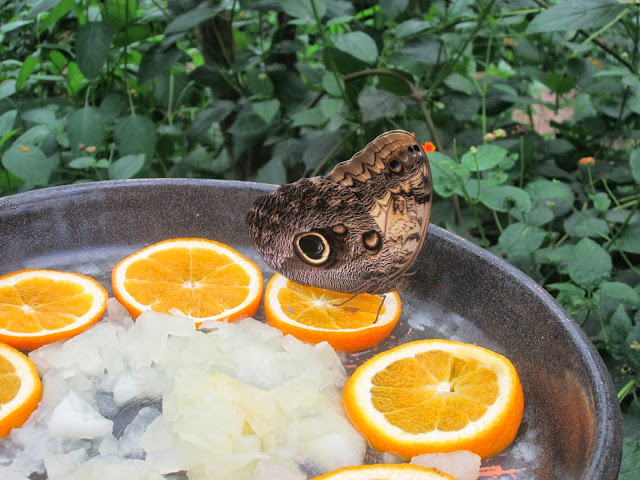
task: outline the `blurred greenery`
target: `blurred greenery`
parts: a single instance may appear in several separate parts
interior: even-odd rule
[[[640,474],[640,170],[640,80],[638,59],[640,5],[632,0],[452,0],[352,0],[152,0],[11,0],[0,3],[0,196],[42,187],[99,180],[139,177],[194,177],[256,180],[278,184],[325,173],[383,131],[402,127],[436,148],[429,155],[437,194],[431,221],[460,234],[511,262],[550,291],[590,336],[610,368],[625,419],[624,459],[620,479],[631,480]]]

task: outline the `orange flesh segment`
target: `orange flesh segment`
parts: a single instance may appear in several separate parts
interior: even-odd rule
[[[228,256],[207,249],[176,247],[150,254],[148,258],[138,260],[133,262],[127,267],[124,284],[126,290],[142,305],[150,306],[153,311],[166,312],[174,308],[192,317],[203,317],[217,315],[236,306],[245,300],[248,295],[251,278],[242,267],[234,263]]]
[[[75,322],[77,318],[87,313],[92,308],[93,298],[90,294],[84,292],[82,287],[72,282],[56,280],[45,278],[27,278],[11,286],[0,287],[0,310],[1,314],[0,328],[10,331],[22,333],[32,333],[63,328]],[[26,303],[23,299],[30,299]]]
[[[442,351],[435,350],[418,354],[414,357],[402,359],[392,363],[373,377],[371,394],[374,407],[383,414],[390,423],[408,432],[415,434],[430,432],[437,429],[441,431],[457,431],[465,427],[469,422],[477,420],[483,416],[487,409],[497,398],[499,393],[498,378],[492,370],[479,366],[477,362],[464,360]]]
[[[0,410],[2,409],[2,405],[9,403],[16,395],[20,389],[21,381],[16,372],[15,368],[4,356],[0,355]]]
[[[375,323],[380,305],[380,297],[362,293],[352,300],[338,307],[335,306],[349,299],[351,295],[345,293],[344,298],[335,298],[336,294],[331,298],[327,297],[324,289],[304,286],[288,281],[286,288],[282,288],[278,294],[278,300],[283,307],[283,311],[291,318],[300,323],[312,327],[328,330],[354,329],[366,327]],[[380,315],[385,314],[386,308],[384,304],[380,310]],[[349,311],[349,315],[343,314]]]

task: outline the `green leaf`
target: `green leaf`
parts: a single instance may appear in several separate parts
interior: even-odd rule
[[[35,108],[21,113],[21,118],[25,121],[36,124],[42,124],[46,125],[54,123],[56,120],[56,116],[55,112],[51,109],[47,108]]]
[[[108,173],[109,179],[113,180],[120,179],[128,179],[133,177],[143,168],[145,161],[145,153],[133,154],[126,155],[115,161],[109,166]]]
[[[498,246],[501,251],[508,255],[526,255],[530,254],[539,248],[544,240],[546,233],[540,228],[521,222],[517,222],[510,225],[501,233],[498,242]]]
[[[546,224],[552,221],[554,217],[553,211],[544,205],[537,205],[526,212],[525,217],[527,223],[537,226],[541,226]]]
[[[583,238],[576,245],[568,264],[568,273],[570,277],[576,284],[585,288],[590,287],[594,287],[609,279],[612,268],[612,261],[608,252],[595,242],[588,238]]]
[[[397,51],[393,59],[394,61],[396,58],[401,61],[397,63],[401,65],[408,60],[425,64],[431,66],[435,65],[438,61],[442,62],[446,60],[446,55],[442,54],[439,56],[438,54],[441,44],[437,41],[431,38],[416,38],[418,39],[408,41],[406,44]]]
[[[69,94],[75,94],[77,93],[90,83],[84,76],[81,72],[76,62],[70,62],[67,67],[67,73],[69,80],[68,84],[68,88]]]
[[[258,170],[256,178],[257,182],[267,183],[279,185],[286,183],[287,179],[286,170],[280,157],[274,157]]]
[[[80,157],[72,160],[68,165],[70,168],[81,169],[88,168],[96,166],[96,158],[89,156],[83,156],[85,157]]]
[[[490,209],[502,212],[508,212],[514,203],[518,210],[525,212],[531,209],[532,205],[529,195],[523,190],[514,186],[502,185],[498,185],[481,190],[480,201]]]
[[[192,140],[199,138],[203,133],[209,129],[214,122],[219,122],[225,119],[234,109],[235,105],[232,101],[224,100],[216,100],[212,107],[207,108],[198,113],[185,133]]]
[[[618,362],[622,363],[627,361],[627,352],[629,348],[627,344],[627,338],[633,326],[631,320],[623,306],[619,305],[615,312],[611,317],[609,323],[609,346],[611,354]]]
[[[259,135],[266,131],[267,125],[252,109],[250,114],[239,115],[229,129],[231,133],[238,136]]]
[[[368,64],[372,64],[376,62],[378,55],[378,50],[375,41],[368,35],[361,31],[355,31],[333,36],[332,38],[335,48],[360,60]]]
[[[640,223],[634,223],[626,226],[624,231],[618,238],[615,243],[615,246],[619,249],[627,253],[640,254]]]
[[[77,63],[80,70],[86,78],[91,79],[99,77],[106,62],[113,36],[113,31],[107,22],[89,22],[80,28],[76,34],[75,49]]]
[[[628,284],[621,282],[603,282],[600,286],[595,295],[601,298],[609,297],[625,301],[636,307],[640,306],[640,295]]]
[[[195,8],[177,16],[165,29],[164,34],[166,35],[183,32],[188,30],[203,22],[215,17],[216,15],[227,7],[226,2],[220,2],[215,8],[211,7],[206,7],[207,3],[202,3],[199,8]]]
[[[286,14],[297,19],[303,20],[307,23],[315,23],[314,11],[310,0],[279,0],[279,4]],[[322,18],[326,12],[326,5],[324,0],[314,0],[317,13],[319,18]]]
[[[103,118],[99,109],[94,107],[84,107],[73,112],[69,117],[67,125],[67,135],[75,156],[78,156],[84,148],[91,146],[99,146],[103,144],[105,133],[105,128]]]
[[[117,31],[121,30],[131,25],[135,21],[138,16],[137,0],[106,0],[104,9],[103,10],[105,19],[114,30]]]
[[[39,14],[50,11],[52,9],[61,1],[59,0],[38,0],[33,6],[29,12],[26,18],[36,18]]]
[[[145,159],[152,159],[154,156],[157,137],[155,125],[151,119],[145,116],[132,114],[117,121],[114,127],[114,135],[118,149],[122,157],[138,154],[145,154]]]
[[[12,79],[8,79],[0,82],[0,100],[8,97],[12,95],[16,92],[16,80]]]
[[[467,167],[472,172],[491,169],[500,164],[509,152],[503,148],[496,145],[487,144],[477,147],[475,155],[470,151],[469,151],[462,156],[461,163]]]
[[[476,89],[472,81],[462,75],[458,73],[452,73],[445,79],[444,83],[450,88],[455,91],[461,92],[467,95],[473,94],[476,90]]]
[[[17,116],[17,110],[10,110],[0,115],[0,136],[3,136],[12,130]]]
[[[394,19],[399,15],[406,10],[409,4],[409,0],[380,0],[379,3],[381,12],[386,19]]]
[[[548,205],[547,206],[553,210],[555,215],[561,215],[569,211],[574,200],[574,194],[570,187],[566,184],[559,181],[537,180],[526,184],[525,189],[534,203],[541,201]]]
[[[635,149],[631,154],[629,162],[632,174],[634,179],[637,184],[640,184],[640,149]]]
[[[319,107],[314,107],[314,108],[302,110],[296,113],[291,116],[292,120],[292,126],[296,127],[299,126],[318,126],[324,124],[326,120]]]
[[[626,7],[615,0],[565,0],[559,2],[537,15],[529,24],[526,31],[527,34],[536,33],[584,29],[596,29],[605,25],[616,18],[616,16],[623,11]]]
[[[15,176],[20,178],[31,185],[46,186],[53,171],[55,166],[47,159],[45,154],[40,148],[33,146],[28,147],[16,143],[5,152],[2,157],[2,165]]]
[[[403,22],[397,25],[394,30],[396,38],[403,39],[421,32],[431,27],[430,23],[421,20],[415,19],[411,19]]]
[[[572,236],[581,238],[586,237],[602,239],[609,234],[609,228],[607,223],[604,219],[597,218],[584,211],[579,211],[566,218],[564,222],[564,228],[567,233]]]
[[[400,98],[393,94],[384,90],[370,89],[363,91],[359,96],[358,101],[364,122],[371,122],[383,118],[390,118],[401,115],[405,112],[406,107]]]
[[[324,96],[319,103],[320,109],[325,117],[325,118],[329,119],[333,117],[341,112],[345,104],[344,100],[337,98],[333,98]]]
[[[599,192],[595,194],[589,194],[589,198],[593,203],[595,209],[600,212],[606,212],[611,205],[611,201],[608,195],[602,192]]]
[[[309,170],[316,168],[323,159],[336,145],[340,141],[341,137],[336,132],[329,133],[320,131],[309,136],[301,156],[303,160],[305,168]]]
[[[24,61],[21,68],[20,68],[15,86],[16,90],[20,90],[24,86],[31,75],[33,71],[40,61],[39,58],[32,55],[28,55]]]
[[[332,72],[328,72],[323,76],[322,85],[325,91],[330,95],[334,97],[341,97],[342,93],[341,91],[341,87],[344,88],[344,84],[340,78],[336,79],[336,76]]]
[[[161,44],[154,44],[143,54],[138,71],[138,81],[143,84],[157,75],[168,72],[172,65],[182,58],[183,52],[173,45],[165,49]]]
[[[637,480],[640,476],[640,442],[624,439],[621,465],[619,475],[616,479],[620,480]]]
[[[66,15],[74,6],[76,0],[61,0],[56,6],[51,9],[43,19],[39,21],[38,26],[38,35],[45,31],[51,26]]]
[[[268,98],[272,96],[274,91],[274,86],[268,75],[257,69],[252,69],[247,71],[245,80],[248,88],[251,92],[253,94],[263,98]]]
[[[253,109],[258,116],[263,119],[266,124],[269,126],[277,114],[280,108],[280,104],[279,100],[275,99],[272,99],[259,102],[252,102]]]

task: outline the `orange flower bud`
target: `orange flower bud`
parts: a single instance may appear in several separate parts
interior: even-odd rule
[[[594,157],[584,157],[579,160],[579,164],[583,165],[584,166],[591,166],[595,164],[595,162]]]
[[[436,146],[431,142],[425,142],[422,146],[424,151],[427,153],[430,153],[436,151]]]

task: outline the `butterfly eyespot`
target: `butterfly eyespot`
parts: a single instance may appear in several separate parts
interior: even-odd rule
[[[402,172],[403,168],[403,167],[400,161],[394,159],[389,162],[389,167],[393,172],[398,173]]]
[[[381,238],[378,232],[373,230],[368,231],[362,234],[363,244],[367,250],[376,252],[380,249],[381,243]]]
[[[309,264],[317,266],[323,264],[329,259],[330,249],[328,242],[324,236],[316,232],[308,232],[297,236],[294,241],[295,250],[302,260]]]
[[[347,231],[347,229],[345,225],[343,224],[338,224],[332,227],[333,232],[339,235],[342,235],[346,233]]]

